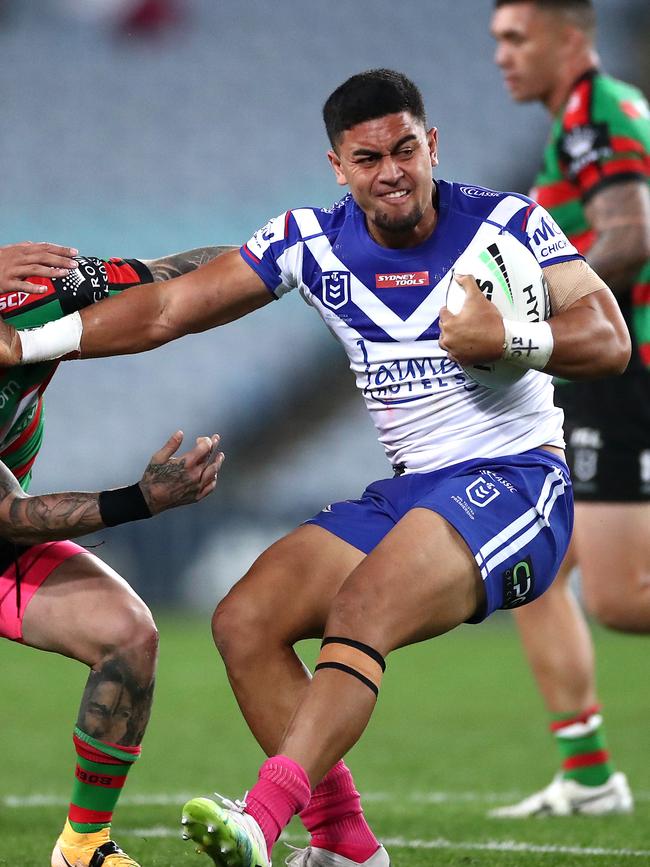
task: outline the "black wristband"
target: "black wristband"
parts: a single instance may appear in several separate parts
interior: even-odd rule
[[[100,492],[98,500],[100,515],[105,526],[109,527],[146,518],[150,518],[152,514],[142,492],[140,485],[136,483],[130,486]]]

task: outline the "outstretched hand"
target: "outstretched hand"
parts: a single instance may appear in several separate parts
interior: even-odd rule
[[[441,308],[439,321],[441,332],[439,342],[440,348],[448,352],[450,358],[462,365],[467,365],[498,360],[502,357],[505,334],[502,317],[495,305],[486,299],[479,288],[475,279],[470,275],[455,275],[454,279],[465,289],[465,300],[458,314],[451,313],[446,306]]]
[[[152,514],[156,514],[170,508],[196,502],[209,495],[216,487],[218,472],[224,460],[224,454],[218,451],[219,435],[197,437],[195,447],[177,457],[173,457],[183,442],[183,431],[178,431],[172,435],[164,446],[153,455],[139,483],[144,497]]]
[[[45,277],[52,278],[61,277],[78,266],[73,257],[79,253],[76,249],[43,242],[38,243],[23,242],[0,247],[0,292],[22,291],[31,294],[41,294],[47,290],[45,286],[28,282],[27,277]]]

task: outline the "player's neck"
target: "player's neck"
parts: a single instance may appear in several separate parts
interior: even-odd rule
[[[552,116],[558,115],[568,100],[576,82],[586,73],[598,67],[600,62],[597,52],[592,48],[579,54],[564,66],[558,75],[552,87],[542,101],[546,108]]]

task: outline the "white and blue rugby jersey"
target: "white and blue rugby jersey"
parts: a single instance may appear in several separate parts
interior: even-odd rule
[[[350,195],[329,209],[305,208],[289,211],[269,221],[241,249],[242,258],[256,271],[275,298],[295,288],[316,310],[347,352],[351,368],[392,466],[402,465],[406,472],[427,472],[474,457],[517,454],[546,443],[563,447],[562,412],[553,405],[553,385],[548,375],[531,370],[509,388],[491,389],[475,384],[439,346],[439,310],[444,304],[451,271],[461,254],[478,252],[506,230],[528,247],[542,267],[581,257],[547,211],[523,195],[437,180],[439,217],[435,230],[425,242],[408,250],[382,247],[368,235],[364,214]]]

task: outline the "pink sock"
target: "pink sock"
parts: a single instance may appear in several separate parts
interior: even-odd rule
[[[260,768],[258,781],[248,794],[246,801],[246,812],[256,820],[262,831],[266,842],[269,855],[281,832],[293,816],[305,807],[309,801],[311,794],[310,784],[306,773],[301,766],[289,758],[279,755],[267,759]]]
[[[371,830],[364,816],[359,795],[356,789],[351,773],[343,761],[339,761],[328,773],[314,790],[310,802],[300,814],[300,818],[311,835],[310,845],[333,852],[358,863],[363,863],[375,853],[380,845]]]

